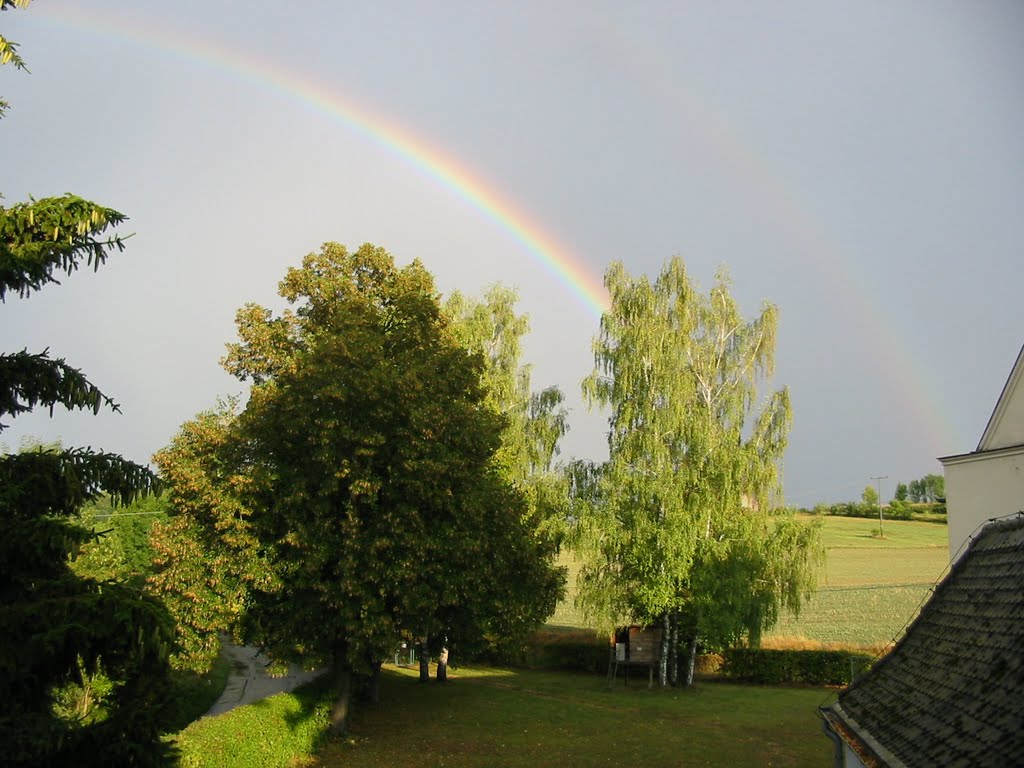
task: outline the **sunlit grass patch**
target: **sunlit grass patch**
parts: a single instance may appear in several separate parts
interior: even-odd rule
[[[327,681],[321,678],[288,693],[281,693],[214,717],[204,718],[193,723],[175,737],[175,742],[181,753],[180,765],[184,768],[266,768],[308,765],[313,754],[325,739],[332,699]]]
[[[526,670],[496,676],[490,673],[455,678],[446,685],[420,685],[408,675],[384,675],[381,707],[359,709],[353,719],[352,740],[327,743],[318,755],[316,766],[354,768],[374,766],[448,766],[452,768],[623,765],[663,766],[826,765],[832,746],[820,733],[815,707],[828,695],[821,689],[770,688],[720,683],[701,683],[691,689],[648,690],[645,683],[608,689],[603,676]]]

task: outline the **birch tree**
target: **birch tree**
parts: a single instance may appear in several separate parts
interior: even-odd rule
[[[564,396],[556,385],[537,392],[531,390],[531,366],[523,362],[522,341],[529,332],[528,316],[516,312],[517,294],[515,290],[496,283],[478,300],[455,291],[444,304],[456,341],[482,361],[481,381],[484,388],[486,404],[503,418],[499,447],[495,454],[495,463],[503,477],[525,497],[526,525],[549,560],[553,561],[560,540],[567,508],[567,489],[563,473],[555,470],[554,463],[559,451],[558,444],[568,429],[566,410],[562,407]],[[561,590],[561,576],[559,572],[538,595],[538,607],[548,605],[547,614],[537,617],[542,622],[553,610],[555,597]],[[513,644],[526,638],[512,636],[504,638],[504,642]]]
[[[505,424],[496,458],[507,477],[527,495],[533,519],[546,533],[557,536],[558,522],[565,514],[565,485],[563,474],[554,467],[559,451],[559,442],[568,430],[567,413],[563,407],[564,395],[556,385],[537,391],[532,391],[531,366],[523,362],[522,340],[529,332],[528,316],[516,313],[517,294],[515,290],[496,284],[487,291],[482,301],[454,292],[443,306],[452,323],[452,330],[459,343],[472,352],[480,355],[483,363],[482,381],[488,405],[504,417]]]
[[[759,386],[773,375],[778,308],[765,302],[757,318],[745,320],[731,294],[728,273],[720,271],[708,296],[700,294],[679,257],[669,260],[655,281],[629,275],[621,263],[612,264],[604,279],[612,299],[593,344],[595,368],[582,384],[587,403],[609,409],[609,462],[590,470],[577,486],[573,545],[583,562],[579,578],[582,607],[609,624],[626,620],[662,626],[661,685],[676,677],[675,649],[682,643],[690,651],[686,678],[689,682],[698,641],[721,646],[745,637],[754,643],[785,607],[796,611],[813,584],[817,530],[767,515],[780,489],[780,467],[791,421],[790,394],[784,386],[759,401]]]

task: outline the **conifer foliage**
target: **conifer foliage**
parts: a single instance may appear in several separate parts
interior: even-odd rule
[[[117,502],[128,503],[139,494],[156,490],[156,477],[147,469],[113,454],[84,449],[44,450],[0,456],[0,736],[4,765],[159,765],[168,762],[167,748],[160,743],[156,717],[166,681],[167,655],[174,633],[169,615],[158,602],[125,585],[78,577],[68,565],[80,545],[96,535],[76,522],[82,505],[106,492]],[[123,248],[121,237],[107,235],[108,228],[124,220],[123,214],[71,195],[0,207],[0,303],[12,294],[23,299],[56,279],[55,272],[73,273],[79,265],[101,266],[110,251]],[[43,351],[24,350],[0,354],[0,421],[42,406],[97,410],[118,406],[80,371]],[[86,721],[61,716],[55,708],[57,695],[67,685],[81,682],[101,669],[115,683],[102,717]],[[0,62],[25,69],[15,44],[0,36]],[[2,0],[0,11],[28,4]]]

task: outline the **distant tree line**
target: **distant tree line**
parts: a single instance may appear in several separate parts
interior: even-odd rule
[[[889,503],[882,506],[883,515],[889,519],[909,520],[924,514],[946,515],[944,487],[944,476],[935,474],[928,474],[923,477],[906,483],[901,482],[896,485],[893,498]],[[811,514],[872,518],[878,517],[879,497],[875,486],[867,484],[859,501],[839,502],[830,504],[820,503],[809,509],[800,510]]]
[[[945,501],[944,475],[928,474],[918,480],[913,480],[908,484],[898,483],[894,495],[894,501],[907,501],[915,503],[936,503]]]

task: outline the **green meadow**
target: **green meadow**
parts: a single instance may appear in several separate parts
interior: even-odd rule
[[[934,585],[945,572],[948,562],[947,527],[939,523],[911,521],[883,521],[884,538],[875,536],[878,520],[826,516],[823,536],[826,552],[825,566],[818,590],[797,616],[787,615],[767,634],[766,643],[785,641],[796,645],[802,640],[820,643],[873,647],[886,646],[898,637],[930,595]]]
[[[765,637],[767,645],[834,644],[853,646],[878,647],[889,644],[916,614],[937,580],[944,574],[948,561],[947,527],[940,523],[914,521],[883,521],[884,537],[877,537],[878,520],[825,516],[823,535],[826,557],[817,591],[797,616],[787,615]],[[570,552],[563,551],[560,562],[568,568],[567,598],[560,602],[549,623],[557,627],[587,627],[587,618],[575,607],[576,581],[579,565]]]
[[[816,766],[828,764],[833,746],[821,732],[816,709],[829,695],[827,690],[810,688],[778,688],[720,683],[698,683],[690,689],[648,690],[645,685],[606,687],[603,676],[564,672],[468,668],[454,670],[448,685],[418,683],[415,670],[387,666],[383,674],[380,706],[359,706],[353,714],[349,739],[332,740],[322,737],[331,697],[322,686],[299,689],[193,724],[178,737],[183,766],[194,768],[270,768],[274,766],[317,766],[323,768],[374,768],[378,766],[531,768],[554,765],[591,766]]]

